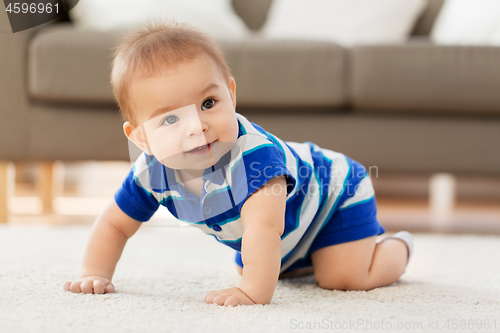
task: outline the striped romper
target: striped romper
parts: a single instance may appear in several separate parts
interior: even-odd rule
[[[198,197],[177,182],[178,178],[176,172],[160,163],[154,156],[143,153],[139,157],[114,197],[117,204],[124,213],[140,222],[148,221],[156,211],[161,203],[183,224],[189,224],[212,236],[218,241],[234,249],[236,253],[235,260],[238,265],[243,266],[240,253],[243,230],[240,213],[246,199],[253,193],[274,177],[285,175],[287,183],[287,190],[284,231],[281,237],[281,273],[287,273],[298,268],[312,266],[311,253],[323,247],[383,234],[385,230],[376,218],[376,199],[369,174],[360,163],[340,153],[321,148],[310,142],[301,143],[285,142],[236,113],[239,127],[237,142],[232,149],[210,168],[204,170],[202,196]]]

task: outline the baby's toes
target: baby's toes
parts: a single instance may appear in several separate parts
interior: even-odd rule
[[[224,302],[224,306],[236,306],[240,304],[240,303],[235,297],[231,296]]]
[[[217,295],[217,293],[213,292],[208,293],[205,297],[205,302],[211,304],[213,303],[214,299]]]
[[[76,281],[72,283],[71,283],[70,287],[70,291],[74,293],[80,293],[81,291],[80,287],[81,285],[81,281]]]
[[[225,295],[220,295],[216,296],[213,300],[213,303],[217,304],[222,306],[222,304],[223,306],[227,298],[227,296]]]
[[[82,282],[80,286],[80,289],[82,293],[93,293],[93,289],[92,280],[86,280]]]
[[[66,291],[70,291],[71,282],[69,281],[65,282],[62,286],[62,289]]]
[[[105,290],[105,285],[103,281],[99,280],[94,280],[93,283],[94,294],[104,294]]]
[[[110,281],[108,285],[106,285],[105,290],[104,292],[107,293],[114,293],[115,291],[114,285],[113,285]]]

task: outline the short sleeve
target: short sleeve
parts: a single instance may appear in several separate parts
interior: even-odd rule
[[[137,184],[134,174],[134,169],[132,168],[120,187],[116,192],[114,196],[115,201],[121,210],[126,214],[137,221],[144,222],[149,220],[157,210],[159,207],[159,203],[155,197],[145,189]]]
[[[287,184],[286,187],[287,191],[287,195],[292,191],[296,183],[295,179],[284,163],[284,158],[282,153],[274,144],[270,143],[248,152],[244,153],[243,157],[237,164],[232,172],[232,188],[234,200],[240,210],[247,198],[272,179],[279,176],[285,176]]]

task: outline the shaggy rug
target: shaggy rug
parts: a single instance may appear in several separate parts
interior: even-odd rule
[[[62,284],[77,277],[90,226],[34,226],[0,225],[0,332],[246,332],[349,331],[462,332],[474,331],[479,332],[500,331],[500,236],[415,234],[415,252],[405,274],[393,285],[368,291],[334,291],[318,288],[312,275],[279,281],[272,303],[268,305],[226,307],[205,304],[204,297],[207,292],[238,285],[240,279],[233,262],[233,251],[195,229],[146,224],[131,238],[126,246],[113,278],[117,293],[100,295],[88,294],[76,294],[62,290]],[[379,240],[389,235],[379,235]]]

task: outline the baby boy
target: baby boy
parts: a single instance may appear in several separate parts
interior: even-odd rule
[[[241,277],[240,286],[209,292],[205,297],[205,302],[228,306],[271,303],[278,279],[312,273],[320,288],[345,290],[367,290],[392,284],[402,275],[413,251],[412,236],[407,232],[400,232],[377,243],[376,238],[385,231],[376,218],[376,202],[370,177],[362,165],[341,153],[321,148],[312,143],[285,142],[236,112],[236,84],[217,44],[206,35],[181,24],[152,24],[130,35],[118,45],[113,64],[111,80],[117,102],[126,121],[123,127],[126,137],[143,151],[112,201],[95,221],[86,249],[79,280],[64,283],[65,290],[77,293],[109,293],[115,291],[111,279],[126,242],[144,222],[149,220],[161,204],[180,221],[198,228],[236,251],[235,261]]]

